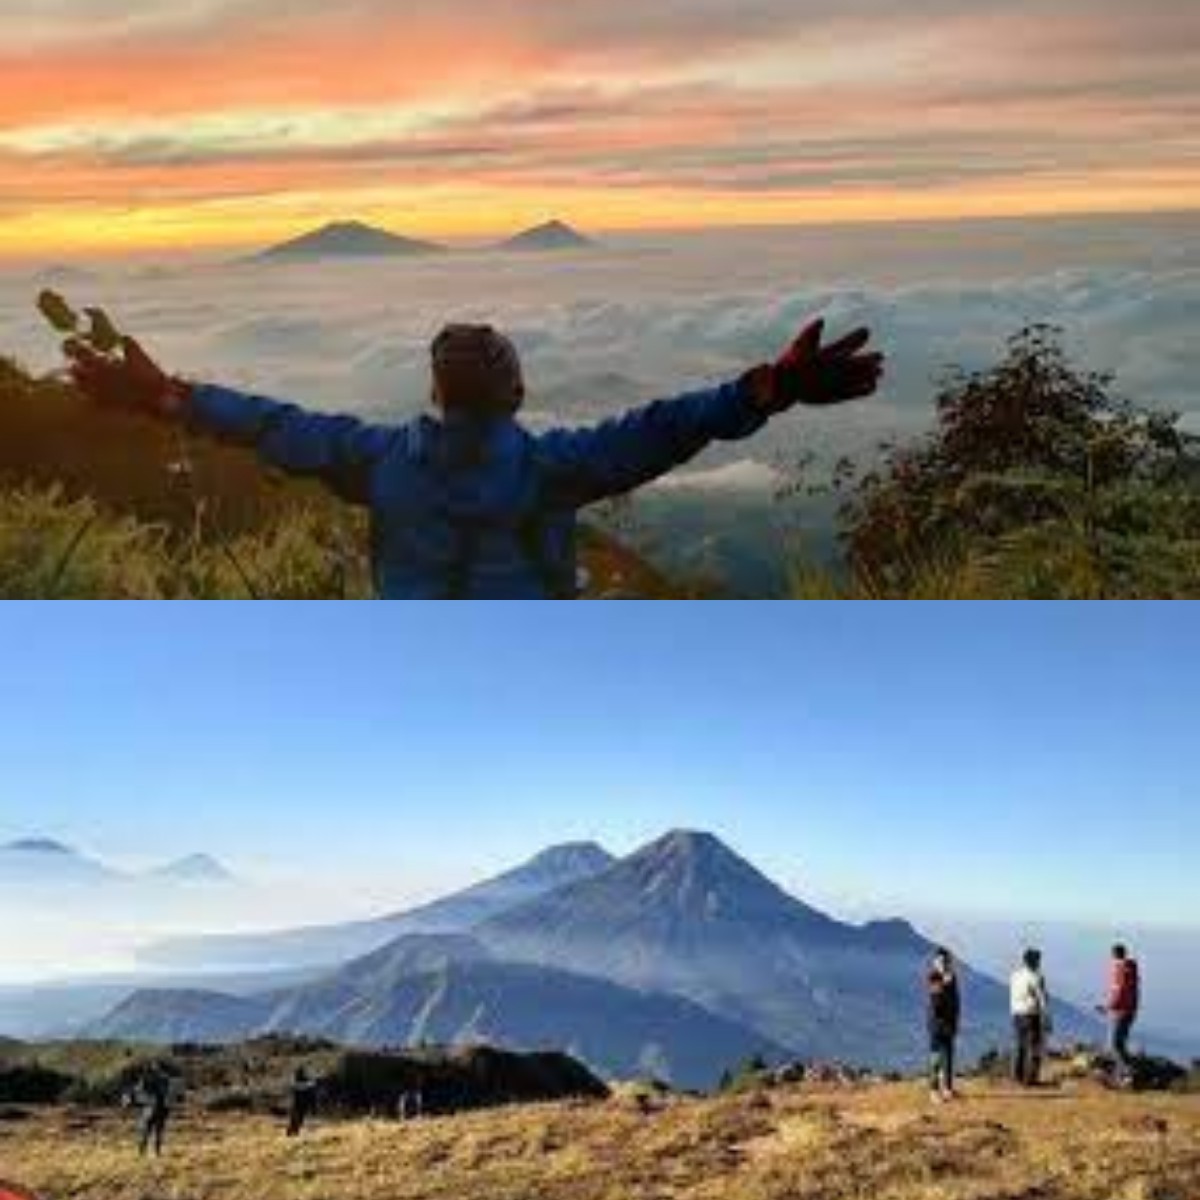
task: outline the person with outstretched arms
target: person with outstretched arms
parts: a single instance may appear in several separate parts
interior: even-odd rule
[[[532,433],[516,419],[526,394],[521,362],[511,341],[488,325],[448,325],[431,346],[433,413],[399,425],[374,424],[346,415],[325,415],[216,384],[183,379],[166,373],[132,338],[122,338],[116,352],[104,355],[82,340],[68,343],[73,378],[82,391],[101,405],[138,410],[255,451],[265,463],[291,474],[319,479],[345,500],[370,510],[371,554],[376,592],[383,599],[559,599],[576,595],[575,532],[578,512],[593,503],[628,493],[690,461],[713,443],[751,438],[775,416],[799,406],[831,406],[871,396],[880,385],[884,363],[865,328],[826,345],[824,322],[815,320],[776,361],[753,368],[731,381],[650,404],[588,428]]]

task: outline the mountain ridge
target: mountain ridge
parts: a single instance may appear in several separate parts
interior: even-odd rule
[[[596,842],[568,842],[546,848],[521,864],[460,890],[418,906],[362,920],[231,935],[195,935],[160,940],[139,949],[138,960],[154,966],[256,967],[286,968],[330,966],[367,953],[406,933],[450,933],[463,931],[504,907],[510,907],[547,889],[608,867],[615,859]]]

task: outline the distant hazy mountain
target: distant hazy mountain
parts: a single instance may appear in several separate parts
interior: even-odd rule
[[[154,990],[204,991],[239,996],[294,986],[313,979],[314,971],[298,970],[222,973],[166,972],[116,973],[20,984],[0,984],[0,1035],[33,1040],[48,1040],[74,1036],[98,1020],[137,991]]]
[[[110,882],[120,879],[120,873],[60,842],[45,838],[29,838],[11,842],[0,847],[0,884],[32,887],[77,886]]]
[[[199,991],[136,993],[88,1031],[89,1036],[168,1042],[181,1040],[236,1041],[264,1032],[305,1033],[363,1046],[486,1043],[512,1049],[554,1049],[566,1051],[611,1078],[652,1074],[685,1086],[713,1086],[724,1069],[757,1053],[780,1060],[786,1052],[767,1037],[709,1012],[681,997],[644,993],[603,980],[544,967],[498,961],[478,942],[465,936],[434,937],[407,936],[310,984],[252,997],[239,997]]]
[[[258,260],[301,261],[325,258],[407,257],[440,253],[445,249],[434,243],[402,237],[357,221],[333,223],[270,248],[257,256]]]
[[[500,244],[499,249],[510,251],[554,251],[591,248],[595,243],[561,221],[553,220],[524,231]]]
[[[572,843],[549,848],[513,870],[421,907],[368,920],[254,934],[179,937],[154,943],[140,950],[139,959],[151,965],[191,969],[246,967],[296,967],[339,964],[371,951],[406,933],[439,934],[467,931],[488,918],[569,883],[590,877],[606,868],[615,860],[595,843]]]
[[[235,877],[224,865],[210,855],[202,853],[195,853],[181,858],[155,869],[149,874],[154,878],[194,883],[234,883]]]
[[[629,986],[684,995],[807,1056],[832,1057],[881,1066],[917,1060],[922,1053],[922,967],[934,947],[903,920],[856,926],[837,921],[793,898],[710,834],[679,831],[665,836],[593,878],[570,885],[485,922],[475,933],[500,957],[597,975]],[[968,1050],[982,1049],[1008,1037],[1007,993],[996,981],[965,970]],[[1074,1022],[1087,1029],[1083,1015],[1064,1013],[1058,1025],[1064,1033]]]
[[[143,872],[122,871],[54,839],[35,837],[11,842],[0,847],[0,886],[30,895],[61,890],[72,893],[84,889],[99,889],[107,893],[133,893],[138,887],[146,890],[191,883],[232,883],[235,879],[222,864],[208,854],[192,854],[160,867]]]

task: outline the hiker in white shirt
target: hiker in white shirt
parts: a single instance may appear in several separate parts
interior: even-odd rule
[[[1050,1002],[1045,980],[1041,970],[1042,956],[1040,950],[1030,949],[1024,953],[1022,964],[1013,972],[1010,982],[1011,1009],[1016,1041],[1013,1069],[1014,1079],[1023,1086],[1034,1087],[1039,1083],[1046,1040],[1051,1030]]]

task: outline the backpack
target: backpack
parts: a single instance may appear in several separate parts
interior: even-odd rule
[[[539,502],[513,531],[518,548],[540,582],[548,599],[571,600],[579,598],[579,583],[573,572],[568,576],[546,551],[547,514]],[[457,541],[457,551],[446,574],[443,599],[468,599],[473,578],[481,533],[481,523],[464,520],[445,513],[447,524],[454,530]],[[532,440],[525,439],[523,469],[536,473]],[[452,468],[447,464],[443,464],[444,477],[448,478]]]

